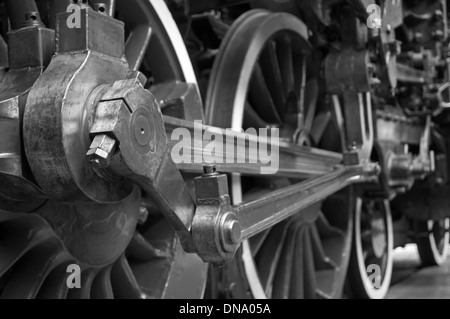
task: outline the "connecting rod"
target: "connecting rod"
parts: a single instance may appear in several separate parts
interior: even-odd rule
[[[308,148],[304,148],[243,133],[237,133],[201,125],[168,117],[163,118],[157,102],[151,93],[143,87],[137,77],[126,80],[118,81],[99,90],[98,102],[94,112],[94,122],[90,131],[92,142],[87,157],[95,171],[101,178],[113,181],[122,178],[139,185],[155,202],[180,236],[181,241],[186,251],[197,254],[206,262],[220,264],[231,260],[243,240],[269,228],[281,221],[328,197],[332,194],[354,183],[368,181],[378,174],[379,166],[370,163],[359,165],[357,153],[346,154],[351,161],[339,154]],[[256,201],[232,207],[228,187],[227,175],[219,174],[214,166],[206,166],[204,174],[195,179],[196,199],[192,198],[187,186],[179,169],[172,158],[168,137],[176,128],[183,128],[190,132],[212,130],[219,134],[243,140],[236,152],[249,152],[251,147],[267,147],[278,150],[287,158],[294,158],[292,166],[282,166],[284,174],[292,173],[292,177],[303,177],[306,181],[271,193]],[[231,165],[227,170],[228,164],[220,165],[224,172],[257,173],[250,164]],[[203,144],[196,146],[202,148]]]

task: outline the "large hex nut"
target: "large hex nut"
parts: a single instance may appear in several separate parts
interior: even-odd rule
[[[113,138],[107,135],[103,134],[101,135],[97,135],[94,139],[87,154],[87,158],[91,164],[98,168],[107,168],[110,164],[112,155],[114,154],[117,145],[117,141]]]
[[[168,150],[168,143],[161,112],[158,103],[152,94],[142,86],[139,78],[115,81],[106,91],[98,104],[95,112],[94,123],[90,131],[92,139],[99,135],[107,135],[115,138],[118,142],[118,147],[122,155],[122,161],[113,161],[112,170],[122,172],[124,167],[115,167],[125,165],[127,171],[131,171],[138,175],[148,176],[152,181],[156,176]]]
[[[218,200],[219,198],[229,194],[228,190],[227,177],[226,175],[219,174],[215,174],[215,175],[199,177],[195,179],[195,187],[198,201],[205,200]]]

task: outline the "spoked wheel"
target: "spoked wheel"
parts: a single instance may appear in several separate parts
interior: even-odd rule
[[[441,219],[429,220],[423,220],[417,219],[413,220],[416,232],[416,242],[421,260],[423,266],[440,266],[444,264],[448,257],[450,242],[450,218],[445,218],[449,215],[441,215]],[[431,204],[431,209],[438,209],[432,205],[439,202],[439,195],[445,193],[446,187],[442,188],[441,183],[437,184],[435,178],[431,177],[432,186],[425,184],[429,189],[425,196]],[[437,156],[448,156],[447,148],[443,142],[442,144],[443,137],[437,132],[433,132],[432,145],[432,149]],[[421,183],[416,183],[415,187],[420,190]],[[430,183],[429,179],[422,182],[425,183]]]
[[[352,256],[350,262],[348,281],[349,292],[352,297],[360,298],[379,299],[384,298],[388,291],[391,280],[393,265],[393,224],[388,200],[380,199],[364,198],[358,200],[355,213],[354,228],[354,238],[352,246]]]
[[[72,205],[50,201],[37,211],[30,215],[0,213],[0,255],[0,292],[2,298],[102,298],[160,298],[168,296],[201,296],[202,289],[198,282],[203,277],[193,270],[187,282],[179,272],[193,265],[180,265],[185,260],[190,261],[181,250],[175,233],[161,216],[151,216],[145,222],[146,214],[140,207],[140,190],[136,189],[131,196],[119,204],[105,205],[82,204]],[[68,270],[68,265],[78,265],[82,271],[80,275],[80,288],[70,290],[67,281],[73,270]],[[178,289],[188,282],[194,285],[192,291]],[[139,219],[142,225],[135,230]]]
[[[0,297],[5,298],[199,298],[203,296],[207,267],[197,256],[186,254],[181,247],[178,237],[173,229],[157,210],[144,208],[142,202],[149,203],[148,199],[142,200],[141,189],[135,188],[129,197],[117,203],[105,204],[83,203],[65,203],[49,200],[36,211],[26,214],[0,212]],[[124,21],[129,35],[126,50],[131,69],[143,71],[151,81],[148,85],[174,81],[187,81],[195,84],[195,76],[182,40],[175,23],[163,0],[117,0],[117,16]],[[68,271],[68,266],[74,264],[81,267],[81,289],[68,289],[67,280],[72,273]]]
[[[336,151],[342,151],[341,135],[342,129],[338,124],[339,110],[334,110],[326,100],[319,99],[318,63],[311,53],[306,26],[299,20],[290,14],[253,10],[242,15],[233,25],[224,39],[213,68],[207,98],[207,117],[210,125],[237,130],[250,128],[279,127],[281,138],[292,143]],[[242,298],[246,297],[263,298],[340,298],[345,279],[351,243],[352,220],[351,216],[355,199],[352,190],[348,189],[310,208],[243,243],[235,261],[211,275],[217,286],[222,287],[227,297]],[[296,182],[287,178],[244,177],[232,175],[232,195],[234,203],[258,198],[275,189],[288,186]]]
[[[446,261],[449,252],[450,228],[450,219],[447,218],[442,220],[436,221],[431,220],[427,221],[417,221],[418,237],[416,241],[419,253],[423,266],[440,266]]]

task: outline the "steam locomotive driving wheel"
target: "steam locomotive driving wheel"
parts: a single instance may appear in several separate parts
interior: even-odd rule
[[[423,267],[424,266],[440,266],[444,264],[447,259],[450,243],[450,219],[446,218],[446,219],[436,221],[432,220],[424,221],[417,221],[419,230],[423,235],[417,239],[417,244]]]
[[[325,150],[342,151],[341,127],[338,120],[340,116],[339,110],[333,109],[321,93],[315,57],[311,56],[306,27],[298,18],[286,13],[272,13],[262,10],[252,10],[242,15],[232,26],[223,41],[211,75],[207,99],[207,117],[210,125],[238,130],[253,127],[279,127],[281,140],[292,144],[317,147]],[[229,297],[240,298],[248,297],[261,298],[339,298],[342,293],[350,251],[352,228],[351,214],[356,199],[351,188],[336,194],[268,230],[261,233],[246,241],[233,262],[211,275],[215,283],[227,291]],[[279,177],[271,178],[232,175],[232,199],[236,203],[261,197],[273,190],[295,183],[293,179]]]
[[[362,198],[358,200],[355,213],[354,234],[352,253],[349,267],[348,280],[348,286],[351,297],[374,299],[380,299],[385,297],[388,291],[390,285],[393,268],[393,261],[394,237],[393,224],[388,200],[382,199],[366,198]]]
[[[301,298],[340,298],[347,292],[350,297],[381,298],[386,295],[391,279],[394,246],[416,241],[424,265],[443,265],[449,246],[448,155],[430,149],[432,130],[443,130],[442,146],[447,142],[448,106],[447,98],[448,53],[442,44],[447,33],[430,31],[430,40],[414,29],[429,19],[446,29],[443,1],[428,1],[434,17],[426,15],[403,19],[398,10],[417,5],[412,1],[384,3],[381,32],[366,32],[364,1],[302,1],[295,0],[227,1],[133,0],[0,0],[0,298]],[[387,81],[384,59],[376,59],[387,48],[398,65],[388,64],[389,75],[397,74],[398,80]],[[412,33],[400,34],[401,18]],[[208,87],[203,91],[198,88],[197,77]],[[376,148],[379,153],[376,159],[369,156]],[[200,92],[207,98],[204,109]]]
[[[3,209],[0,213],[0,297],[8,298],[202,298],[206,277],[206,265],[195,255],[186,254],[175,231],[138,187],[119,180],[105,182],[92,182],[98,177],[89,166],[85,153],[91,142],[88,132],[93,120],[89,113],[88,100],[89,94],[96,86],[113,82],[125,77],[127,72],[141,70],[150,80],[146,82],[140,74],[136,80],[146,87],[178,81],[196,83],[195,76],[181,37],[166,4],[162,0],[128,1],[108,1],[111,6],[106,9],[104,4],[87,10],[87,1],[78,2],[87,18],[86,24],[91,23],[90,16],[113,27],[116,33],[108,36],[120,36],[120,24],[101,16],[115,15],[125,23],[128,39],[126,43],[108,43],[102,48],[88,46],[89,54],[75,53],[69,62],[61,62],[68,56],[62,47],[48,68],[37,81],[35,87],[46,88],[43,94],[35,91],[26,92],[28,102],[24,117],[24,137],[29,166],[37,184],[45,190],[40,204],[33,209],[16,200],[6,208],[9,198],[2,192]],[[74,68],[84,75],[80,80],[75,73],[70,81],[79,81],[72,89],[52,95],[54,87],[45,86],[63,73],[60,85],[67,84],[67,66],[77,60],[86,62]],[[5,1],[12,27],[19,24],[16,13],[26,7],[34,12],[30,16],[39,21],[38,9],[33,1]],[[73,178],[86,181],[85,190],[93,185],[95,202],[73,193],[66,174],[68,165]],[[77,266],[81,269],[80,284],[70,288],[67,280]],[[57,23],[41,2],[42,21],[51,25]],[[72,121],[52,125],[52,120],[58,121],[66,115],[72,117]],[[59,155],[52,151],[68,141]],[[114,44],[120,47],[116,57],[107,48],[115,49]],[[35,21],[31,26],[37,29],[45,27]],[[66,103],[72,99],[77,101],[69,107]],[[31,199],[23,197],[22,203],[30,203]],[[128,59],[128,64],[122,59],[123,51]],[[0,86],[16,85],[2,82]],[[37,109],[32,106],[39,99]],[[105,54],[99,55],[94,51],[101,51]],[[11,64],[11,74],[16,72]],[[60,117],[53,113],[56,108]],[[40,161],[46,157],[46,164]]]

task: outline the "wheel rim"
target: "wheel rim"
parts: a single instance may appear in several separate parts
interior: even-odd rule
[[[418,221],[419,225],[419,232],[423,231],[426,233],[425,238],[421,239],[417,242],[423,265],[435,265],[439,266],[445,263],[448,257],[450,242],[449,244],[450,236],[450,219],[448,218],[436,221],[431,220],[425,221]]]
[[[163,0],[117,0],[117,17],[126,23],[126,28],[128,36],[126,46],[127,59],[131,60],[130,65],[131,68],[137,70],[141,69],[147,75],[151,75],[154,79],[155,83],[161,83],[173,81],[184,81],[190,83],[197,84],[197,80],[186,48],[177,26],[168,8]],[[148,38],[150,32],[150,39],[143,41]]]
[[[449,235],[450,223],[450,218],[445,218],[447,219],[436,221],[428,221],[429,238],[432,248],[436,253],[438,257],[438,263],[441,264],[446,260],[448,253],[449,243],[450,233]]]
[[[224,39],[213,69],[208,90],[206,108],[209,124],[238,130],[242,128],[280,126],[281,138],[305,145],[311,145],[330,150],[341,150],[340,129],[332,119],[333,115],[337,117],[339,112],[327,106],[317,109],[318,81],[312,74],[306,57],[310,49],[306,27],[302,22],[292,15],[281,13],[272,13],[262,10],[252,10],[242,15],[233,25]],[[235,282],[247,282],[254,298],[331,298],[340,296],[346,272],[351,240],[351,211],[353,195],[351,190],[346,190],[271,229],[256,236],[242,245],[243,278],[235,278]],[[232,194],[234,203],[258,198],[266,192],[292,184],[288,179],[274,179],[258,180],[258,186],[266,184],[266,188],[248,188],[250,180],[234,174],[232,178]],[[292,99],[303,119],[300,130],[298,125],[301,117],[292,114]],[[341,218],[330,219],[332,212]],[[335,207],[346,207],[338,212]]]
[[[7,298],[196,298],[203,296],[207,267],[197,256],[186,254],[182,249],[176,233],[158,211],[141,208],[141,191],[136,188],[130,197],[121,202],[112,204],[65,204],[58,202],[48,201],[34,213],[26,215],[0,212],[0,239],[4,244],[0,251],[0,297]],[[127,52],[133,69],[141,69],[152,78],[151,85],[171,81],[188,81],[195,84],[196,80],[187,52],[172,16],[162,0],[137,1],[119,0],[117,4],[118,17],[124,21],[128,30]],[[68,289],[66,282],[69,274],[66,267],[71,264],[78,264],[81,268],[81,289]],[[152,32],[147,41],[143,40],[151,28]],[[156,64],[155,56],[161,57]]]
[[[393,227],[389,204],[388,200],[363,198],[358,200],[355,215],[355,235],[349,274],[349,279],[350,293],[356,297],[363,298],[380,299],[385,297],[389,288],[392,275],[393,263]]]

